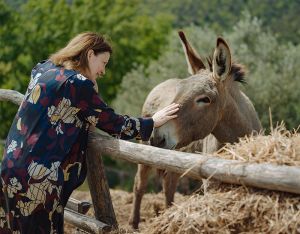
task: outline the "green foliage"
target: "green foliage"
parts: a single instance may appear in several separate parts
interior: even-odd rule
[[[246,10],[250,12],[251,15],[260,19],[264,30],[270,29],[272,33],[276,34],[281,42],[289,41],[295,44],[299,43],[300,30],[299,27],[300,17],[299,13],[300,9],[300,1],[290,0],[245,0],[241,1],[229,0],[184,0],[186,1],[178,0],[143,0],[147,6],[144,8],[145,13],[151,14],[156,11],[174,14],[173,26],[176,28],[181,28],[193,25],[202,27],[204,26],[208,27],[218,33],[229,30],[239,21],[242,16],[242,12]]]
[[[233,52],[241,63],[246,64],[249,71],[249,76],[247,79],[248,84],[245,88],[246,93],[254,103],[257,111],[264,127],[267,128],[270,126],[269,119],[269,106],[272,113],[273,122],[279,122],[284,121],[289,129],[297,128],[300,123],[300,111],[298,103],[300,97],[300,93],[296,91],[300,88],[300,45],[294,45],[290,43],[280,43],[275,35],[269,32],[263,32],[261,22],[255,18],[251,19],[250,15],[246,13],[243,20],[236,25],[232,33],[226,34],[226,38],[228,38],[232,47]]]
[[[0,165],[1,167],[1,163],[3,155],[3,145],[0,144]]]
[[[268,109],[271,108],[274,122],[284,120],[289,128],[296,128],[300,122],[300,110],[298,102],[300,95],[298,91],[300,88],[300,46],[280,43],[272,33],[268,32],[263,32],[261,22],[256,18],[251,18],[249,13],[243,13],[243,19],[233,28],[233,32],[223,33],[224,37],[228,42],[232,50],[233,58],[243,64],[248,68],[247,84],[242,88],[254,103],[254,104],[265,129],[269,127],[269,114]],[[130,113],[139,114],[146,96],[155,85],[169,78],[178,77],[188,77],[187,68],[182,47],[179,42],[179,38],[174,31],[169,38],[170,45],[159,58],[159,59],[150,63],[148,67],[140,67],[130,72],[124,76],[120,91],[114,103],[115,109]],[[211,30],[194,26],[184,29],[186,34],[202,57],[202,58],[210,54],[215,46],[216,34]]]
[[[186,27],[191,25],[202,26],[200,27],[207,26],[215,31],[222,31],[225,29],[231,28],[234,24],[238,22],[241,13],[245,6],[245,1],[223,0],[206,0],[202,1],[188,0],[183,1],[179,0],[167,0],[163,1],[157,0],[144,0],[148,6],[145,11],[150,13],[157,9],[162,12],[172,12],[174,16],[173,25],[178,28]]]
[[[262,20],[262,27],[266,28],[270,28],[271,32],[276,35],[279,41],[283,43],[287,42],[291,42],[294,44],[299,44],[300,31],[299,27],[300,17],[299,13],[300,9],[300,1],[294,0],[266,0],[262,1],[258,0],[247,0],[244,9],[247,9],[253,17],[255,16]]]
[[[110,68],[105,77],[100,83],[102,97],[109,102],[115,97],[120,82],[124,74],[133,68],[135,64],[142,64],[147,65],[151,59],[157,58],[170,28],[170,16],[166,15],[158,15],[151,17],[139,14],[138,10],[140,4],[138,0],[134,0],[129,2],[124,0],[103,1],[77,0],[68,3],[64,0],[53,1],[51,0],[40,1],[36,0],[29,0],[24,4],[19,6],[17,10],[13,9],[6,4],[4,0],[0,0],[0,20],[1,24],[0,33],[0,88],[5,88],[17,90],[23,93],[26,91],[32,67],[38,62],[47,58],[52,53],[64,46],[73,36],[84,31],[94,31],[109,35],[109,39],[111,42],[114,50],[112,60],[109,65]],[[5,138],[12,120],[17,109],[10,104],[0,104],[0,112],[5,114],[0,116],[1,125],[3,126],[0,134],[0,138]]]

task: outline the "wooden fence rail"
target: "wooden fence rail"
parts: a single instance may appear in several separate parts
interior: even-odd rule
[[[226,183],[254,186],[260,188],[282,191],[300,194],[300,167],[294,166],[279,166],[266,163],[248,163],[235,160],[227,160],[207,155],[201,154],[187,153],[162,149],[154,147],[115,139],[95,133],[90,138],[90,144],[95,146],[97,152],[109,155],[115,158],[130,161],[130,162],[143,164],[160,169],[164,169],[188,176],[188,177],[200,180],[203,178],[213,178]]]
[[[227,160],[208,155],[187,153],[167,150],[145,145],[115,139],[92,132],[89,138],[89,149],[94,157],[100,158],[97,154],[106,154],[118,159],[123,159],[135,163],[139,163],[162,169],[166,169],[195,179],[212,178],[228,183],[238,184],[252,186],[260,188],[282,191],[300,194],[300,167],[292,166],[278,166],[266,163],[248,163],[235,160]],[[0,100],[8,100],[14,102],[13,98],[18,98],[15,92],[0,89]],[[103,216],[110,216],[106,220],[112,226],[117,226],[114,215],[111,216],[107,213]],[[94,204],[110,203],[110,195],[109,198],[97,198]],[[94,168],[91,171],[95,172],[101,168],[101,162],[96,163],[92,160]],[[107,185],[97,191],[104,191],[109,194],[109,191]],[[98,194],[90,186],[92,196]],[[106,211],[113,210],[110,204]],[[13,92],[11,98],[7,94],[7,92]],[[91,177],[100,179],[101,177]],[[5,95],[6,99],[1,98]],[[92,186],[96,186],[94,182]]]

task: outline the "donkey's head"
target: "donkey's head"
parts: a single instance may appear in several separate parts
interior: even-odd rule
[[[246,117],[247,113],[239,113],[249,109],[256,117],[254,108],[248,98],[240,92],[238,87],[235,81],[243,81],[244,72],[242,66],[232,63],[231,53],[228,45],[223,38],[217,38],[216,45],[212,58],[207,59],[208,65],[207,69],[200,57],[192,47],[186,38],[183,32],[178,32],[183,46],[188,66],[188,69],[191,74],[189,78],[174,81],[170,80],[166,82],[160,91],[161,100],[166,93],[168,86],[173,86],[171,95],[167,101],[182,104],[178,114],[178,118],[170,121],[166,124],[154,131],[154,145],[160,146],[166,148],[180,148],[196,140],[202,139],[211,133],[215,135],[218,140],[222,142],[228,141],[233,142],[240,136],[250,133],[254,127],[245,122],[252,121]],[[244,107],[240,105],[251,105],[248,107]],[[252,113],[248,118],[252,118]]]

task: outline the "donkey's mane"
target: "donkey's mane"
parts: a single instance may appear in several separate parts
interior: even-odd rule
[[[235,62],[233,62],[232,65],[230,73],[233,77],[235,82],[236,81],[244,84],[247,83],[245,79],[245,67],[242,65]],[[207,57],[206,56],[206,60],[209,66],[209,70],[212,72],[213,71],[212,64],[212,55],[211,55]]]

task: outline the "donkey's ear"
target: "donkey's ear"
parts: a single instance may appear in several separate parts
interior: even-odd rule
[[[205,66],[200,57],[197,53],[192,47],[186,38],[184,33],[181,31],[178,32],[184,50],[188,66],[188,70],[191,75],[196,74],[199,70],[204,69],[205,69]]]
[[[230,72],[231,68],[231,55],[229,47],[224,39],[223,39],[219,37],[217,40],[217,43],[216,48],[214,52],[213,59],[213,71],[214,77],[215,77],[223,81],[224,80],[227,78]]]

